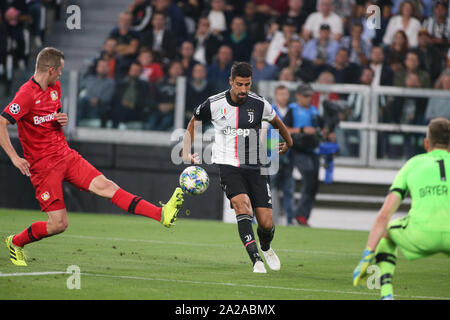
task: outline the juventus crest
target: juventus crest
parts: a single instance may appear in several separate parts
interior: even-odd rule
[[[253,123],[254,119],[254,112],[253,110],[249,110],[248,113],[248,117],[249,117],[248,121],[249,123]]]

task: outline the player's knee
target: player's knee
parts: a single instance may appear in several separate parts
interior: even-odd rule
[[[234,211],[235,209],[236,214],[248,214],[252,215],[252,211],[253,211],[251,207],[250,201],[249,201],[245,199],[241,199],[237,200],[231,200]]]
[[[93,183],[94,189],[95,191],[105,193],[103,192],[108,192],[113,193],[119,189],[119,187],[117,184],[103,176],[102,176],[97,179],[94,179]]]
[[[49,235],[53,235],[58,234],[63,232],[67,229],[68,225],[68,221],[64,219],[60,219],[58,220],[54,220],[48,223],[47,227]]]
[[[266,216],[261,220],[263,221],[258,221],[259,226],[263,229],[266,230],[271,230],[273,226],[272,214]]]

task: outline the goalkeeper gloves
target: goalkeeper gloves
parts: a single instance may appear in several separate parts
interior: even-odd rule
[[[363,253],[362,257],[358,265],[353,272],[353,285],[356,287],[364,286],[364,279],[367,275],[367,270],[369,266],[373,263],[375,256],[375,255],[374,251],[369,248],[366,248]]]

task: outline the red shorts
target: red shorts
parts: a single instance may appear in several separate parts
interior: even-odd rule
[[[65,205],[63,195],[62,183],[66,181],[83,191],[88,191],[91,181],[97,176],[102,174],[79,154],[76,150],[72,150],[52,167],[46,171],[42,171],[31,175],[31,180],[36,192],[36,199],[39,201],[42,212],[47,212],[64,209]]]

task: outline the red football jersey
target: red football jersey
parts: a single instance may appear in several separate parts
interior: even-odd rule
[[[30,163],[32,172],[37,169],[35,166],[39,160],[38,168],[48,167],[45,159],[57,159],[66,154],[70,151],[60,124],[55,120],[55,116],[61,109],[61,88],[58,80],[54,86],[50,86],[44,91],[36,81],[32,78],[21,86],[11,103],[5,108],[1,115],[14,124],[17,122],[19,136],[23,149],[25,159]]]

